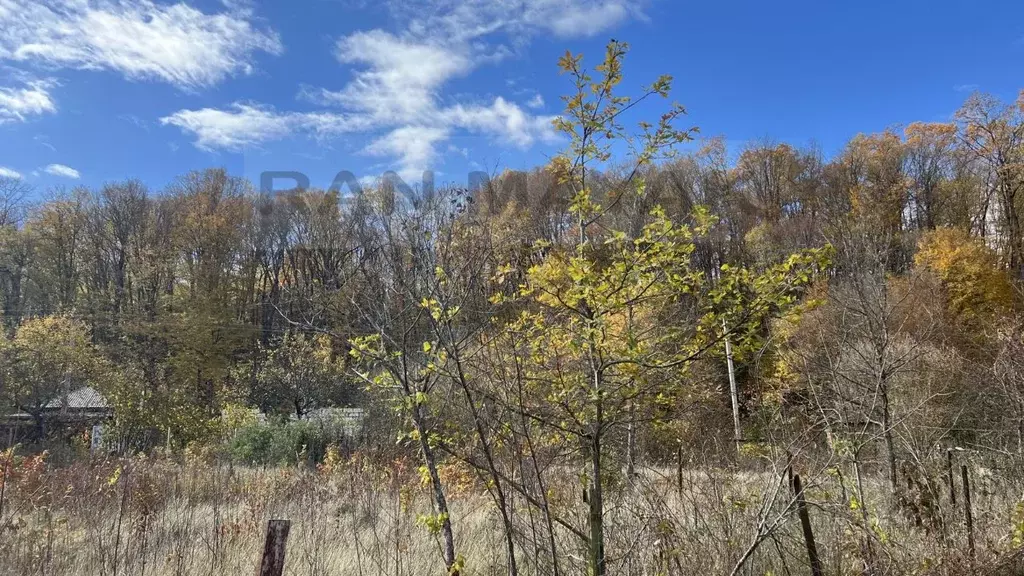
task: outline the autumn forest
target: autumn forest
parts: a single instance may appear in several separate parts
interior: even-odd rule
[[[628,73],[627,45],[613,41],[599,62],[568,54],[560,60],[567,94],[555,127],[565,139],[564,153],[528,172],[502,170],[478,186],[412,187],[384,178],[355,195],[309,188],[267,193],[220,168],[191,172],[159,189],[133,179],[91,188],[34,190],[20,180],[0,177],[0,413],[21,418],[0,456],[0,561],[21,574],[182,574],[252,572],[268,517],[292,520],[286,574],[1015,574],[1024,568],[1024,91],[1014,103],[972,93],[948,122],[916,122],[854,137],[834,156],[808,145],[763,139],[731,149],[712,126],[691,127],[685,108],[672,102],[672,78],[636,78]],[[87,386],[99,392],[107,405],[102,441],[50,417],[55,401]]]

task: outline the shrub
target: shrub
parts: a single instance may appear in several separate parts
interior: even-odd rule
[[[300,421],[265,423],[249,423],[237,428],[229,438],[227,448],[228,455],[234,462],[256,465],[280,465],[304,463],[311,466],[323,461],[329,445],[344,445],[347,440],[347,434],[342,426],[328,422]]]

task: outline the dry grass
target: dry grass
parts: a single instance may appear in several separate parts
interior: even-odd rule
[[[253,572],[268,518],[292,520],[285,573],[297,575],[396,576],[444,573],[437,540],[416,518],[430,511],[428,498],[411,466],[400,462],[381,467],[358,459],[321,470],[240,468],[203,462],[136,458],[51,467],[31,459],[17,462],[5,487],[0,559],[4,574],[44,574],[56,576],[245,574]],[[765,518],[781,517],[778,529],[759,541],[738,574],[808,574],[806,550],[785,487],[771,499],[778,477],[769,470],[741,472],[708,468],[685,471],[680,492],[674,470],[651,469],[614,492],[609,502],[608,549],[612,574],[729,574],[755,541]],[[850,508],[849,482],[828,474],[816,476],[807,490],[818,546],[827,574],[862,574],[869,565],[875,574],[951,574],[1015,572],[1013,537],[1021,486],[995,474],[978,472],[974,506],[977,554],[973,570],[966,553],[961,507],[936,506],[938,517],[921,519],[883,498],[885,484],[872,476],[866,485],[869,526],[865,529],[860,508]],[[466,558],[465,574],[507,574],[501,527],[490,498],[475,484],[453,473],[453,518],[459,552]],[[515,501],[515,525],[522,574],[553,574],[538,511]],[[567,532],[557,534],[559,574],[585,574],[582,544]],[[566,520],[583,522],[583,503],[566,502],[561,509]]]

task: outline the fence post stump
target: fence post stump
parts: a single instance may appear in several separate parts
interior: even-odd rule
[[[677,465],[676,475],[677,491],[680,497],[682,496],[683,488],[683,449],[681,444],[677,449],[676,460],[676,467]]]
[[[269,520],[265,543],[257,573],[257,576],[282,576],[283,572],[287,540],[290,529],[290,520]]]
[[[971,498],[968,468],[964,463],[961,467],[961,474],[965,520],[968,542],[968,552],[970,561],[973,564],[975,557],[975,541],[973,529],[973,524]]]
[[[796,506],[802,529],[810,564],[812,576],[823,576],[823,570],[816,546],[804,495],[801,480],[799,474],[792,474],[792,485],[795,495]]]

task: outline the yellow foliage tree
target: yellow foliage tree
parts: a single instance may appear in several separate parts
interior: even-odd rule
[[[915,261],[917,266],[930,270],[940,279],[947,293],[949,309],[957,320],[971,326],[980,327],[993,321],[1010,310],[1013,305],[1014,296],[1010,279],[1001,265],[998,254],[980,239],[958,229],[942,228],[925,233],[921,238]]]
[[[98,384],[103,367],[102,359],[90,340],[89,330],[83,322],[63,316],[48,316],[24,321],[17,329],[14,336],[8,339],[0,335],[0,400],[30,415],[35,423],[37,437],[41,439],[45,433],[44,411],[49,403],[81,387]]]

